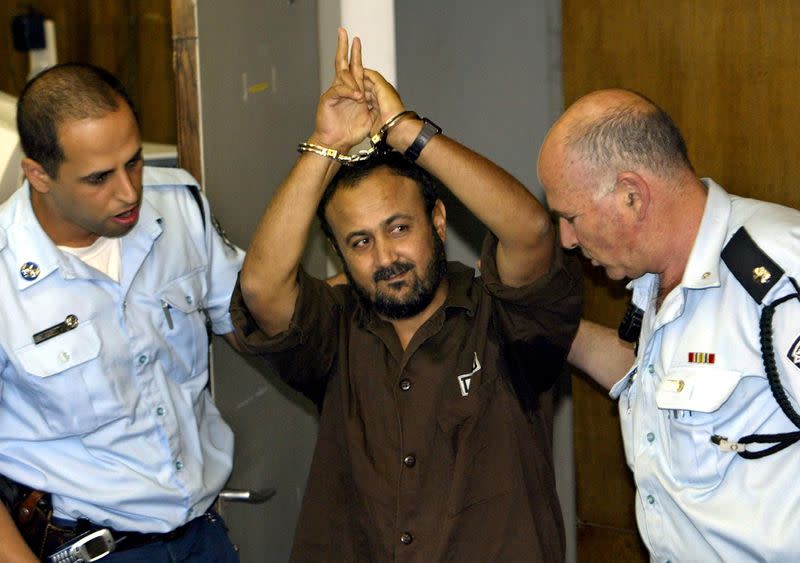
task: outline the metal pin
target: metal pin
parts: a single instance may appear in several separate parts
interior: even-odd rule
[[[162,305],[162,309],[169,328],[171,331],[174,327],[173,321],[170,310],[171,306],[165,301],[161,300]]]
[[[73,329],[78,326],[79,323],[78,316],[71,314],[66,316],[65,320],[44,330],[34,334],[33,337],[34,344],[38,344]]]

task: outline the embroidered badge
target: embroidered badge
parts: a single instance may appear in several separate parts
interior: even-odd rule
[[[472,376],[476,373],[481,369],[481,365],[479,361],[476,353],[474,353],[473,366],[472,371],[458,376],[458,380],[462,397],[463,396],[467,396],[469,394],[471,381]]]
[[[800,337],[798,337],[791,347],[787,355],[789,359],[796,367],[800,368]]]
[[[715,353],[693,352],[688,352],[688,363],[709,364],[715,364]]]

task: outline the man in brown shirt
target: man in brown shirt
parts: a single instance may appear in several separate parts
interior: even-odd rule
[[[291,558],[297,561],[563,561],[564,527],[556,494],[551,448],[552,415],[546,394],[559,373],[580,317],[580,273],[560,254],[548,214],[520,183],[497,166],[445,136],[435,126],[406,111],[396,91],[378,73],[362,68],[360,42],[355,38],[349,58],[347,33],[340,29],[334,85],[320,98],[314,131],[300,157],[268,207],[251,244],[231,306],[238,339],[251,352],[265,357],[286,381],[315,401],[321,412],[319,435]],[[482,277],[461,264],[446,262],[443,245],[446,233],[445,208],[434,194],[435,176],[490,229],[481,257]],[[334,287],[306,275],[299,265],[317,207],[324,227],[343,261],[349,284]],[[381,128],[384,140],[395,152],[342,168],[338,156]]]

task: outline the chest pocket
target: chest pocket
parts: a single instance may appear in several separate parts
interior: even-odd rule
[[[200,270],[168,283],[159,295],[161,311],[161,331],[167,342],[172,364],[167,371],[172,378],[179,382],[183,382],[207,371],[208,363],[207,347],[208,347],[207,319],[205,307],[205,299],[207,291],[205,272]]]
[[[37,344],[30,344],[15,352],[23,368],[19,390],[25,404],[21,409],[31,409],[35,411],[30,418],[33,426],[40,420],[49,428],[51,437],[59,437],[78,434],[92,430],[120,415],[113,408],[111,383],[105,378],[98,359],[101,349],[101,341],[92,321],[82,321],[77,327]]]
[[[483,504],[519,486],[520,478],[518,466],[509,460],[509,452],[516,451],[512,440],[516,435],[510,416],[511,409],[519,408],[511,401],[517,401],[495,376],[488,380],[484,379],[478,387],[471,387],[468,396],[448,400],[440,405],[437,417],[439,428],[450,446],[452,473],[447,512],[452,516],[458,515],[474,505]]]
[[[739,371],[710,368],[682,368],[669,371],[656,389],[656,404],[665,415],[668,439],[669,461],[674,477],[680,482],[693,487],[710,487],[718,483],[728,462],[734,457],[729,454],[721,454],[720,449],[711,443],[711,436],[715,434],[727,435],[735,424],[741,420],[741,411],[752,394],[745,389],[749,386],[742,380],[764,380],[757,377],[744,378]],[[735,392],[742,386],[741,392]]]

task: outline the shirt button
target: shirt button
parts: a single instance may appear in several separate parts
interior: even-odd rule
[[[185,298],[187,304],[191,304],[193,303],[193,299],[191,295],[186,295]]]
[[[162,407],[158,407],[156,411],[157,415],[160,416],[164,416],[165,413],[165,409]]]
[[[183,467],[183,463],[180,461],[176,461],[175,465],[176,469],[180,471]]]
[[[408,532],[406,532],[401,535],[400,541],[405,545],[408,545],[412,543],[413,539],[413,536]]]
[[[652,374],[655,372],[654,366],[651,363],[647,368],[649,373]]]
[[[651,443],[654,441],[655,437],[654,433],[650,432],[646,434],[646,437],[647,441]]]
[[[415,466],[416,462],[416,459],[414,455],[408,455],[404,457],[403,462],[406,466],[410,468]]]
[[[143,354],[138,357],[138,363],[139,365],[143,365],[147,362],[148,358],[146,354]]]
[[[646,498],[646,500],[648,504],[652,505],[655,503],[655,499],[652,495],[648,495]]]
[[[408,391],[411,387],[412,386],[411,382],[407,379],[403,379],[399,382],[399,386],[402,391]]]
[[[59,362],[61,363],[65,363],[69,361],[70,359],[70,355],[67,351],[63,351],[59,353],[58,358]]]

